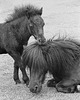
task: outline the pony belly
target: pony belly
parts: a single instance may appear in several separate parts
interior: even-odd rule
[[[80,65],[78,65],[77,67],[76,65],[76,69],[74,65],[73,68],[73,69],[69,71],[68,70],[68,74],[65,70],[65,73],[64,71],[60,73],[54,72],[50,74],[52,74],[54,79],[55,85],[59,83],[59,81],[61,85],[63,85],[63,87],[67,87],[75,85],[79,85],[80,83]],[[52,84],[51,81],[50,84]],[[62,84],[63,82],[64,84]]]
[[[75,84],[79,85],[80,83],[80,71],[75,71],[71,76],[70,79],[74,81],[74,85]],[[78,69],[79,70],[80,70],[80,68]]]

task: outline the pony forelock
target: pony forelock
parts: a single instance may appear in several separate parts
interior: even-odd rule
[[[44,69],[47,70],[47,64],[45,60],[41,46],[42,45],[39,45],[36,41],[36,43],[26,47],[26,48],[23,53],[23,62],[24,62],[26,66],[27,64],[29,68],[32,67],[33,67],[34,72],[36,72],[37,70],[37,72],[42,70],[43,72]]]
[[[15,8],[12,14],[10,14],[10,15],[6,20],[6,22],[10,22],[21,17],[25,16],[29,17],[28,16],[40,15],[40,8],[36,7],[32,5],[29,4],[21,7],[15,7]]]

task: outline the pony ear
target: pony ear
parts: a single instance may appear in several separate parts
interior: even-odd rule
[[[40,15],[42,15],[43,8],[42,6],[39,12]]]
[[[28,16],[28,20],[30,18],[30,14],[28,12],[27,18]]]
[[[26,11],[26,15],[29,20],[30,17],[30,13],[27,9]]]

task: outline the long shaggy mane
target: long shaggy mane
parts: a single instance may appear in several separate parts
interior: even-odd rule
[[[59,38],[55,39],[51,39],[46,42],[46,43],[41,45],[38,43],[37,42],[31,45],[30,45],[27,47],[26,48],[23,53],[23,60],[26,66],[27,64],[30,68],[32,65],[36,68],[33,69],[36,69],[37,72],[37,69],[43,70],[43,68],[46,69],[50,70],[50,72],[54,70],[54,74],[59,73],[60,73],[60,76],[62,72],[67,73],[69,72],[66,72],[72,70],[75,65],[76,68],[75,64],[79,61],[80,61],[80,43],[75,40],[71,39]],[[46,64],[47,62],[47,66]]]
[[[77,67],[75,66],[78,61],[80,61],[80,43],[78,41],[71,39],[66,39],[62,38],[64,39],[59,38],[55,40],[51,40],[47,41],[47,45],[48,45],[46,49],[44,51],[47,51],[45,52],[47,53],[44,52],[45,56],[45,58],[49,67],[51,73],[52,69],[52,67],[55,73],[54,74],[58,73],[58,75],[64,72],[65,73],[69,73],[66,71],[70,71],[74,68],[72,67]]]
[[[30,68],[33,67],[33,71],[36,72],[43,70],[42,71],[45,69],[47,69],[47,64],[44,57],[41,45],[38,44],[38,42],[35,43],[26,47],[23,53],[22,58],[23,58],[23,62],[24,66],[28,65],[28,68],[32,69]]]
[[[15,8],[13,13],[6,19],[6,22],[9,22],[21,17],[25,16],[29,17],[28,16],[40,15],[40,9],[36,7],[35,7],[32,5],[25,5],[27,6],[17,7]]]

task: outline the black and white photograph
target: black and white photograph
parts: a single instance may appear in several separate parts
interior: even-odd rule
[[[80,100],[80,0],[0,0],[0,100]]]

